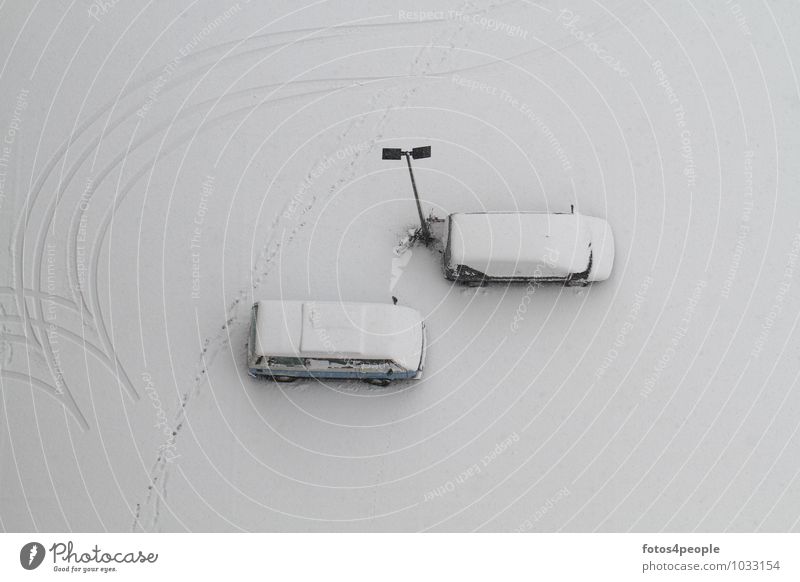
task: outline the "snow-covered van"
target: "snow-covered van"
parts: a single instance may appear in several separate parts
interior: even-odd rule
[[[470,285],[481,285],[492,281],[504,282],[527,281],[560,282],[569,285],[585,285],[591,282],[606,280],[610,275],[614,258],[614,242],[610,227],[605,220],[574,213],[500,212],[478,213],[453,213],[448,218],[443,271],[448,279]]]
[[[304,378],[359,379],[378,385],[388,385],[391,381],[420,378],[425,358],[425,340],[424,325],[421,315],[413,309],[392,304],[271,300],[258,302],[253,305],[248,351],[248,372],[255,377],[265,377],[284,382]]]

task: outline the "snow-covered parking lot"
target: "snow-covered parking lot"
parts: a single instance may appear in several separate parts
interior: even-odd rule
[[[722,2],[541,1],[343,2],[85,2],[50,5],[12,1],[0,5],[0,395],[0,527],[8,531],[629,531],[800,530],[800,331],[800,272],[799,10],[791,0]],[[443,278],[441,254],[421,246],[397,247],[418,220],[405,163],[381,160],[381,148],[432,145],[432,158],[413,162],[425,213],[577,210],[611,223],[617,253],[610,279],[584,288],[524,284],[466,288]],[[428,345],[424,378],[381,389],[354,382],[272,383],[247,376],[246,345],[253,301],[272,299],[391,302],[393,296],[425,317]]]

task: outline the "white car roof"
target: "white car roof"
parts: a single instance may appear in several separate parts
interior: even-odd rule
[[[450,266],[466,265],[489,276],[506,277],[532,277],[565,276],[586,271],[589,266],[591,231],[583,222],[595,219],[577,214],[567,214],[512,212],[491,212],[487,213],[451,213],[448,244]]]
[[[415,370],[419,368],[423,341],[422,318],[419,312],[410,308],[388,304],[368,303],[266,300],[257,303],[254,353],[259,356],[305,357],[359,359],[386,359],[394,361],[408,370]]]

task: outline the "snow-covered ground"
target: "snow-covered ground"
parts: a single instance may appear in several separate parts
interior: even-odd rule
[[[794,2],[462,1],[288,2],[111,2],[31,3],[15,0],[0,5],[0,324],[0,526],[5,530],[215,531],[220,530],[783,531],[800,529],[800,333],[797,329],[800,300],[800,84],[800,12]],[[392,251],[417,218],[404,161],[381,161],[380,149],[432,145],[432,158],[414,163],[426,213],[489,210],[570,210],[607,219],[615,232],[616,259],[611,279],[588,288],[504,286],[467,290],[443,279],[440,256],[422,247]],[[353,383],[275,385],[246,375],[245,346],[252,301],[277,298],[389,302],[393,298],[424,313],[430,343],[425,378],[384,390]]]

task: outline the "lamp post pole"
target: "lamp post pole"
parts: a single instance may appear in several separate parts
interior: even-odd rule
[[[398,159],[405,157],[407,164],[411,181],[421,227],[421,237],[426,246],[432,239],[429,229],[424,217],[411,163],[412,158],[416,159],[427,158],[431,156],[431,148],[429,146],[414,148],[409,151],[393,148],[383,148],[383,159]]]
[[[408,167],[417,208],[421,226],[421,233],[424,243],[426,244],[432,239],[426,222],[423,215],[421,204],[416,185],[411,164],[411,152],[404,152]]]

